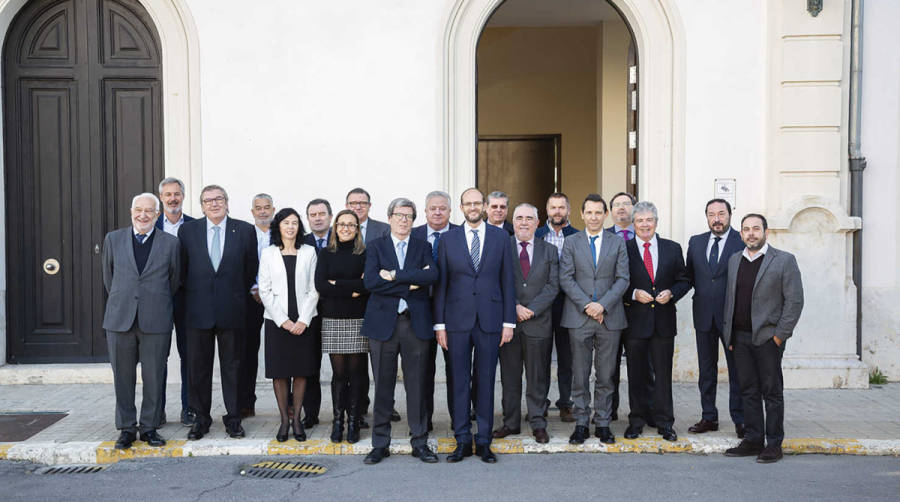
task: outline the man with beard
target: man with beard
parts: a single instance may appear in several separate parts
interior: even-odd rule
[[[182,181],[177,178],[168,177],[159,182],[158,193],[164,209],[156,221],[156,228],[170,235],[177,237],[180,226],[184,223],[195,219],[182,211],[185,191],[185,187]],[[188,399],[188,362],[185,320],[185,302],[183,289],[179,287],[173,299],[174,319],[176,338],[176,346],[180,361],[181,389],[181,405],[180,420],[182,425],[189,426],[193,424],[195,417],[189,408]],[[165,425],[165,390],[163,390],[162,398],[160,423]],[[167,366],[164,370],[163,381],[167,381]]]
[[[254,284],[247,302],[245,345],[241,363],[239,380],[240,406],[242,418],[255,416],[255,408],[256,396],[255,391],[258,367],[258,356],[260,345],[264,309],[258,291],[258,286]],[[265,193],[259,193],[253,197],[251,207],[257,242],[257,257],[259,257],[263,249],[270,245],[270,236],[269,227],[276,210],[272,197]]]
[[[729,260],[723,329],[724,342],[733,352],[739,378],[745,418],[745,437],[737,447],[726,450],[725,455],[735,457],[756,456],[759,463],[777,462],[783,456],[781,446],[784,435],[783,421],[784,417],[783,382],[781,363],[786,344],[799,320],[804,302],[801,275],[794,255],[767,245],[768,229],[764,215],[750,213],[741,220],[741,236],[746,247],[742,253],[732,255]],[[765,417],[762,406],[765,401]]]
[[[438,343],[449,352],[453,377],[454,405],[452,411],[456,449],[447,458],[447,462],[459,462],[472,455],[472,436],[469,415],[470,390],[473,347],[477,378],[477,399],[476,414],[478,425],[475,453],[486,463],[495,463],[497,458],[491,449],[494,403],[494,386],[500,346],[511,341],[516,324],[514,276],[509,234],[483,221],[484,196],[475,188],[469,188],[461,194],[461,207],[467,221],[464,226],[446,232],[438,252],[439,281],[434,288],[434,326]]]
[[[501,191],[494,191],[487,195],[487,212],[486,220],[488,224],[503,229],[510,235],[514,234],[513,226],[507,221],[509,198],[507,194]]]
[[[573,404],[571,397],[572,389],[572,356],[569,340],[569,331],[561,323],[565,294],[561,289],[552,306],[552,320],[553,342],[556,348],[557,370],[557,381],[559,396],[555,404],[559,411],[561,422],[575,422],[572,410]],[[546,225],[538,229],[535,233],[535,239],[542,239],[556,247],[557,251],[557,258],[561,257],[565,238],[580,231],[569,223],[570,203],[566,194],[557,192],[550,195],[547,201],[546,206],[548,217]]]
[[[695,330],[699,373],[698,384],[701,396],[702,419],[687,430],[692,433],[702,433],[719,430],[718,413],[716,406],[716,396],[719,352],[718,345],[722,335],[722,328],[728,261],[733,254],[741,252],[744,246],[741,240],[740,233],[730,227],[732,210],[730,204],[722,199],[713,199],[707,203],[705,212],[710,231],[691,237],[687,250],[686,275],[694,289],[693,304],[693,321]],[[725,354],[729,377],[729,408],[738,438],[744,438],[744,421],[741,403],[739,381],[732,352],[726,349]]]

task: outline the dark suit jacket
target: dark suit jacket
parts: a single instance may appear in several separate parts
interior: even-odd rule
[[[161,213],[157,220],[154,227],[160,230],[164,230],[164,221],[165,215]],[[183,219],[184,219],[183,223],[187,223],[196,219],[184,213],[183,214]]]
[[[514,228],[512,224],[505,220],[504,221],[502,227],[502,229],[506,231],[510,236],[514,235]],[[493,226],[485,219],[485,223],[490,226]],[[494,228],[498,228],[500,227],[496,227]]]
[[[316,251],[318,255],[319,250],[316,245],[316,238],[314,233],[310,232],[303,236],[303,243],[312,246]],[[329,245],[328,244],[328,239],[330,238],[330,234],[331,230],[330,229],[326,235],[325,242],[325,246]]]
[[[367,219],[366,226],[365,244],[368,245],[376,239],[390,234],[390,228],[389,224],[370,218]]]
[[[253,225],[246,222],[228,217],[226,223],[224,248],[218,271],[214,269],[209,257],[207,242],[207,219],[203,218],[185,223],[179,228],[179,238],[181,245],[181,274],[186,300],[186,324],[189,329],[244,329],[247,297],[256,277],[258,269],[257,240]]]
[[[405,299],[410,313],[412,326],[416,337],[425,340],[430,340],[434,338],[431,310],[428,289],[438,278],[438,272],[431,253],[431,247],[429,242],[410,237],[403,269],[400,269],[392,238],[388,235],[375,240],[366,248],[366,261],[364,277],[364,285],[370,292],[361,332],[365,336],[375,340],[386,341],[391,338],[396,324],[400,299]],[[379,276],[380,270],[396,270],[395,280],[388,281]],[[419,286],[414,290],[410,290],[411,285]]]
[[[424,224],[413,228],[411,232],[411,237],[427,241],[428,231],[427,224]],[[448,231],[460,226],[449,222]]]
[[[478,271],[473,266],[464,232],[469,229],[467,225],[453,229],[443,234],[438,254],[439,281],[434,288],[434,323],[445,325],[448,332],[456,331],[469,332],[474,326],[477,317],[481,331],[488,333],[500,333],[504,323],[516,324],[515,305],[514,266],[509,248],[509,236],[500,229],[485,223],[484,245]]]
[[[547,224],[545,224],[537,229],[535,233],[535,239],[544,239],[550,230]],[[570,224],[567,224],[562,230],[564,236],[565,238],[580,231],[574,227]]]
[[[686,263],[686,276],[694,290],[693,303],[692,307],[694,328],[699,331],[710,331],[713,327],[721,333],[723,325],[723,317],[728,266],[728,260],[733,254],[742,252],[744,246],[739,232],[731,228],[726,235],[724,243],[720,244],[720,254],[715,268],[710,270],[706,251],[710,237],[710,232],[694,235],[689,241]]]
[[[654,334],[665,337],[674,337],[677,333],[675,303],[685,295],[691,286],[685,275],[685,266],[681,246],[676,242],[657,236],[658,246],[658,261],[655,277],[655,282],[651,282],[643,261],[643,248],[638,249],[639,238],[630,240],[626,243],[629,262],[630,282],[623,299],[629,328],[629,336],[641,339],[651,338]],[[655,301],[645,304],[631,299],[635,289],[642,289],[654,296],[667,289],[671,291],[673,297],[665,304],[660,304]]]
[[[559,291],[558,255],[556,247],[540,239],[535,238],[529,273],[527,280],[523,275],[519,257],[521,249],[514,236],[510,237],[514,274],[516,297],[516,303],[533,311],[535,315],[531,319],[518,323],[517,328],[523,331],[527,335],[537,337],[550,337],[552,333],[552,305]]]

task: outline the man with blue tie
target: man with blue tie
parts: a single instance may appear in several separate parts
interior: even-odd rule
[[[478,427],[475,452],[485,463],[495,463],[498,459],[491,450],[494,408],[494,386],[500,346],[512,340],[516,323],[514,274],[509,235],[501,229],[487,224],[483,219],[485,198],[477,188],[469,188],[461,194],[461,209],[465,215],[466,223],[461,227],[448,231],[442,239],[438,254],[439,281],[434,289],[434,327],[439,344],[449,352],[453,377],[454,406],[451,411],[457,447],[447,458],[447,462],[458,462],[473,454],[471,424],[469,417],[470,391],[473,348],[477,376],[477,399],[476,414]]]
[[[219,185],[208,185],[201,191],[200,200],[206,217],[182,225],[179,231],[181,246],[181,276],[186,295],[190,384],[189,399],[191,409],[197,417],[187,437],[191,440],[200,439],[209,432],[211,422],[212,375],[216,344],[218,349],[223,399],[226,409],[223,419],[228,435],[234,438],[245,437],[241,423],[238,382],[240,363],[243,352],[247,298],[255,281],[258,269],[257,240],[253,226],[246,222],[228,217],[228,195]]]
[[[728,267],[728,261],[731,256],[742,251],[744,247],[740,233],[730,226],[732,211],[730,203],[722,199],[713,199],[707,203],[705,212],[710,231],[691,237],[687,250],[686,275],[694,289],[693,304],[693,319],[696,337],[699,373],[698,384],[701,396],[702,417],[700,421],[689,428],[689,432],[700,433],[719,430],[717,405],[716,398],[719,352],[718,346],[720,340],[724,341],[722,330]],[[729,379],[729,411],[735,426],[737,437],[744,439],[744,421],[739,382],[733,352],[724,347]]]
[[[426,224],[413,228],[411,234],[413,238],[425,240],[431,245],[433,259],[437,263],[438,251],[442,235],[449,230],[459,226],[450,222],[451,208],[450,195],[443,191],[432,191],[425,196],[425,210]],[[426,373],[426,410],[428,431],[433,431],[434,395],[434,387],[436,367],[437,347],[437,340],[431,340],[429,349],[428,366]],[[452,387],[451,383],[452,373],[450,368],[447,350],[442,350],[445,364],[445,376],[446,380],[448,409],[452,409]],[[429,298],[432,298],[432,291],[429,287]]]
[[[180,179],[172,177],[167,177],[158,184],[158,193],[163,206],[163,211],[156,221],[155,227],[160,230],[177,238],[179,228],[183,223],[193,221],[192,217],[183,213],[183,206],[185,187]],[[176,346],[180,360],[181,390],[181,407],[180,420],[183,426],[192,426],[195,418],[189,407],[188,398],[189,375],[188,370],[187,338],[185,323],[185,307],[184,290],[179,288],[173,299]],[[162,393],[162,415],[160,420],[161,424],[165,424],[165,391]],[[164,371],[164,381],[167,381],[167,367]]]
[[[431,252],[431,247],[426,241],[409,237],[416,214],[414,202],[404,198],[397,198],[391,202],[388,209],[391,234],[374,240],[367,246],[364,284],[371,294],[368,301],[361,333],[369,339],[375,386],[372,437],[372,450],[363,461],[367,464],[376,464],[389,455],[389,447],[391,440],[391,422],[399,356],[401,359],[413,456],[427,463],[438,463],[437,455],[427,446],[428,434],[425,403],[426,371],[428,367],[429,343],[434,336],[429,301],[428,288],[436,282],[438,275]]]

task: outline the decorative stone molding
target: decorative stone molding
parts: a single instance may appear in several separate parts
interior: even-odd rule
[[[862,228],[862,218],[849,216],[843,206],[831,199],[813,195],[809,195],[794,198],[787,204],[774,216],[769,218],[769,228],[776,231],[785,231],[798,230],[791,227],[802,212],[813,209],[825,212],[833,224],[832,232],[851,232]]]

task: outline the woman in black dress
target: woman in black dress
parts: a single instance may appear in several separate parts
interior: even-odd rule
[[[316,252],[313,247],[302,243],[304,228],[297,211],[291,208],[284,208],[276,214],[270,226],[270,246],[261,251],[258,276],[259,294],[265,309],[265,376],[272,379],[281,418],[281,425],[275,438],[280,442],[286,441],[291,424],[288,406],[288,391],[293,378],[293,431],[296,441],[306,441],[306,434],[299,416],[307,378],[316,374],[317,360],[321,358],[316,346],[316,338],[305,330],[316,313],[316,306],[319,296],[315,287]]]
[[[331,384],[334,416],[331,440],[339,443],[342,439],[345,410],[347,415],[347,442],[354,443],[359,441],[361,412],[360,401],[367,388],[363,388],[367,369],[368,339],[360,334],[368,296],[362,280],[365,264],[365,248],[359,228],[358,216],[350,210],[342,210],[336,216],[327,247],[320,254],[315,275],[315,285],[321,298],[322,338],[322,351],[329,354],[333,372]],[[342,392],[347,386],[347,410],[343,409]]]

